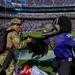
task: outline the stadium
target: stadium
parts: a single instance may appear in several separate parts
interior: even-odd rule
[[[33,35],[32,33],[32,32],[35,28],[40,26],[43,25],[50,23],[52,23],[53,20],[58,17],[62,15],[65,15],[71,18],[72,26],[72,30],[74,33],[75,29],[75,24],[74,26],[75,22],[75,0],[0,0],[0,25],[5,28],[6,28],[10,26],[10,20],[15,17],[16,17],[22,20],[22,28],[24,36],[29,35],[31,35],[35,36],[35,37],[39,36],[35,34]],[[30,65],[31,66],[35,65],[39,67],[40,69],[51,72],[54,75],[56,74],[52,72],[51,63],[50,63],[55,56],[53,55],[52,51],[48,53],[48,55],[41,58],[40,57],[32,58],[31,57],[32,54],[28,54],[28,53],[27,49],[26,51],[24,50],[22,51],[21,49],[21,53],[23,53],[19,59],[20,60],[18,65],[20,65],[24,63],[26,63]],[[19,51],[17,51],[15,52],[16,58],[17,60],[18,58]],[[50,47],[49,49],[51,49]]]

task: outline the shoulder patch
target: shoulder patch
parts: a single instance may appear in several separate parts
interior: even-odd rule
[[[19,43],[20,41],[18,38],[14,38],[15,42]]]

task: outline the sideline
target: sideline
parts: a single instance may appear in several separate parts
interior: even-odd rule
[[[52,61],[55,56],[52,50],[49,50],[46,56],[45,54],[43,57],[39,56],[36,56],[32,58],[32,56],[31,58],[32,54],[31,52],[29,55],[28,50],[19,50],[21,51],[18,50],[17,50],[14,52],[15,56],[16,59],[21,60],[43,60],[41,61],[45,60],[48,61]],[[21,55],[19,59],[18,59],[20,51],[21,53]]]

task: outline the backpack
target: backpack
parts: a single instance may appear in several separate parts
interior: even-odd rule
[[[8,33],[14,31],[16,31],[12,29],[7,31],[6,32],[6,28],[2,28],[0,31],[0,54],[4,53],[4,52],[6,48],[6,38]]]

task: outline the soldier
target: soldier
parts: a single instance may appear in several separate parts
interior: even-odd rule
[[[26,46],[27,44],[28,43],[32,41],[32,38],[29,38],[29,37],[25,40],[21,42],[19,35],[19,32],[21,28],[21,20],[17,18],[13,18],[10,22],[11,26],[6,29],[9,30],[14,29],[16,31],[9,32],[7,36],[6,50],[3,54],[0,55],[0,65],[1,63],[1,66],[9,52],[9,49],[13,47],[12,46],[14,47],[13,51],[20,49]],[[11,75],[12,71],[13,73],[14,67],[14,60],[12,58],[12,61],[6,70],[6,75]]]

